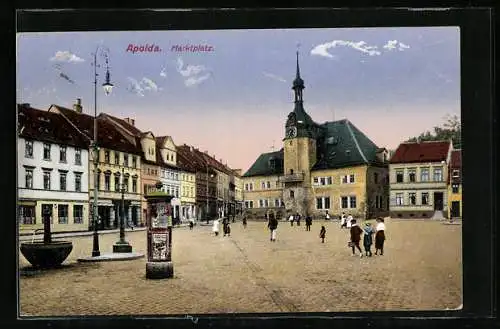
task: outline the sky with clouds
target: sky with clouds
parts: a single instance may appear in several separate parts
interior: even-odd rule
[[[71,107],[77,98],[81,98],[85,113],[93,114],[94,85],[93,53],[98,49],[98,84],[104,83],[107,58],[111,82],[115,86],[110,96],[98,89],[98,112],[105,112],[120,117],[133,117],[138,128],[159,135],[171,135],[176,144],[189,144],[209,153],[234,168],[248,169],[260,153],[281,148],[287,114],[293,109],[292,81],[295,75],[296,52],[299,48],[301,75],[305,82],[304,107],[317,123],[347,118],[379,146],[393,149],[402,141],[442,123],[445,114],[460,115],[460,33],[457,27],[409,27],[401,28],[285,29],[275,30],[161,31],[23,33],[17,35],[17,103],[29,103],[35,108],[48,109],[51,104]],[[198,51],[191,51],[190,46],[198,46]]]

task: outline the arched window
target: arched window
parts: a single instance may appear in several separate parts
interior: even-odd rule
[[[292,190],[290,190],[290,198],[294,198],[294,191]]]

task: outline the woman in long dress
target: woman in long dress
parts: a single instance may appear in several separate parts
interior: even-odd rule
[[[375,255],[378,255],[378,251],[380,250],[380,255],[383,255],[383,251],[385,238],[385,228],[384,219],[382,218],[378,218],[377,221],[376,231],[375,238]]]
[[[213,222],[212,232],[213,231],[216,237],[217,235],[218,237],[219,231],[219,219],[215,219]]]

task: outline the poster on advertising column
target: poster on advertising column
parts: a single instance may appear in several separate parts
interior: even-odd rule
[[[151,254],[152,260],[159,261],[168,261],[170,252],[168,241],[168,232],[164,232],[162,233],[152,233],[151,238]]]

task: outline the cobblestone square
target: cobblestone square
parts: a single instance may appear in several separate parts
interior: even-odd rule
[[[337,221],[315,220],[310,232],[305,231],[305,225],[291,227],[289,223],[279,222],[276,242],[270,242],[266,222],[249,222],[245,230],[240,222],[231,224],[231,237],[213,236],[210,226],[197,226],[191,231],[188,227],[175,228],[173,234],[173,258],[175,279],[147,280],[145,276],[146,257],[138,260],[94,263],[78,263],[76,258],[89,256],[92,249],[92,236],[68,238],[73,242],[74,248],[63,268],[20,277],[20,316],[122,315],[281,312],[312,312],[455,309],[462,304],[462,276],[461,225],[445,225],[439,221],[410,220],[387,220],[385,251],[384,256],[352,257],[347,244],[349,237],[348,229],[340,229]],[[138,252],[146,253],[146,231],[127,232],[126,238]],[[118,240],[118,234],[100,235],[100,252],[111,252],[113,243]],[[327,227],[326,240],[323,245],[318,235],[322,224]],[[30,264],[20,255],[19,263],[21,270]]]

